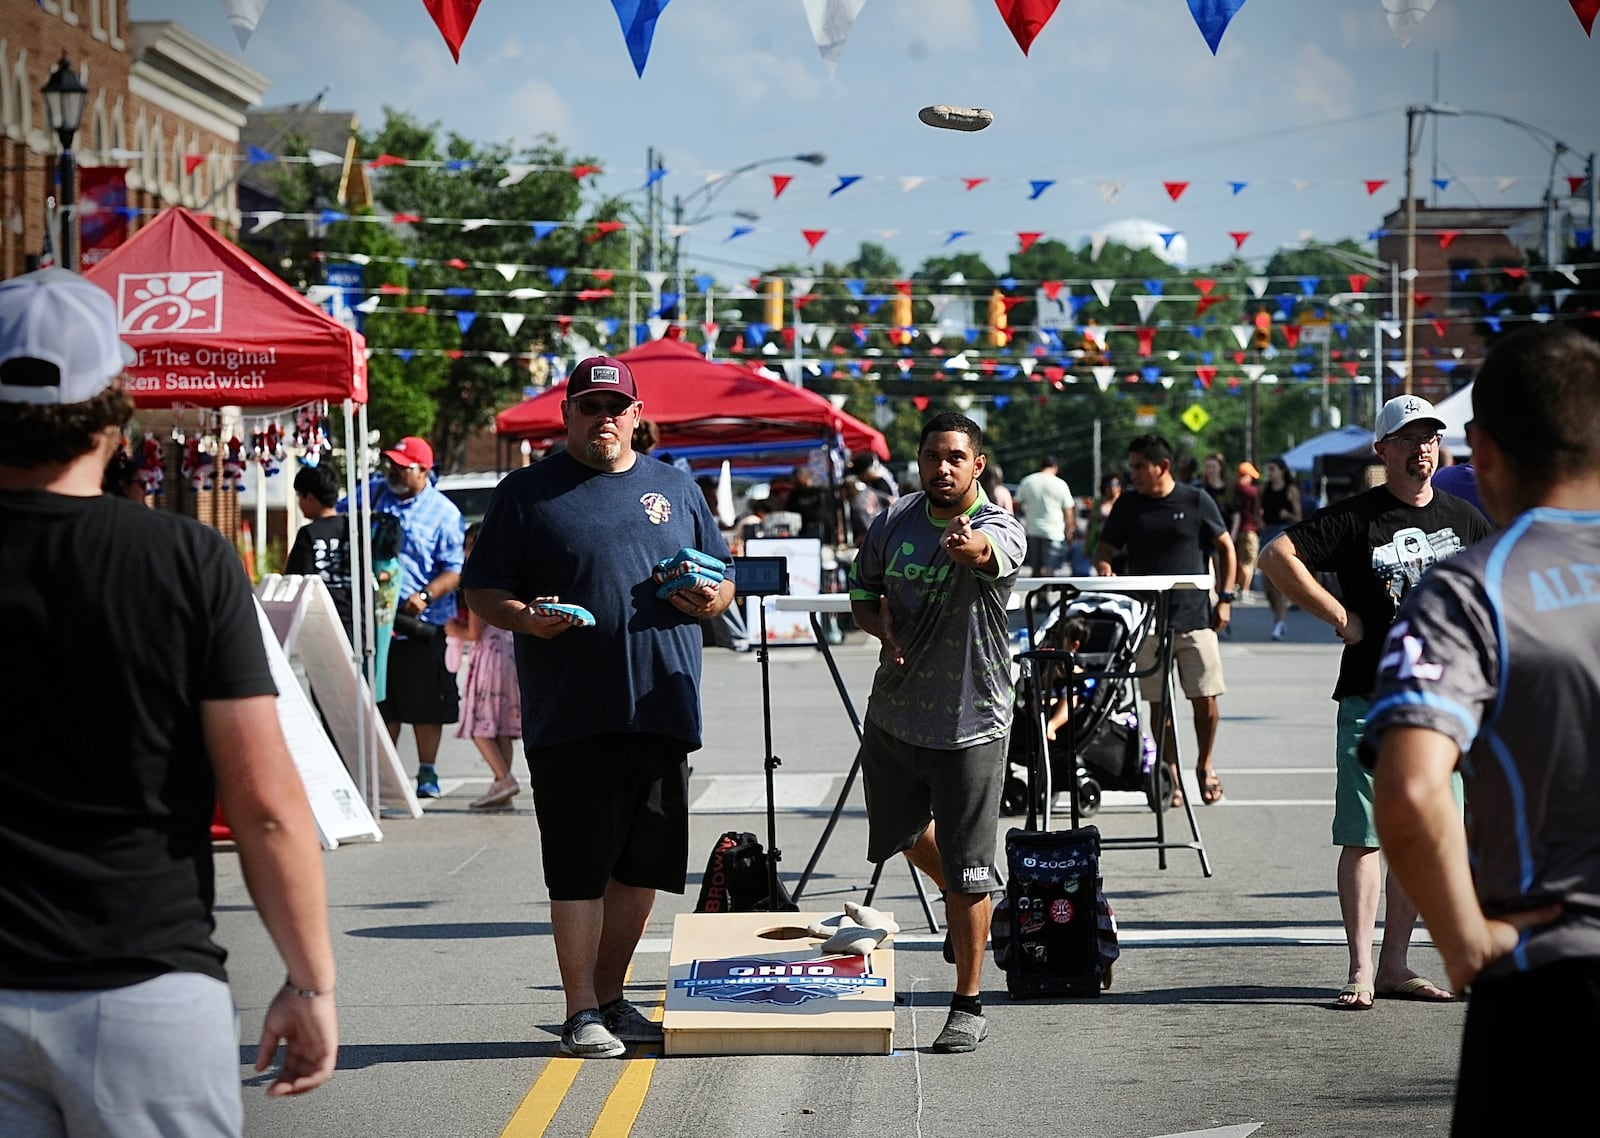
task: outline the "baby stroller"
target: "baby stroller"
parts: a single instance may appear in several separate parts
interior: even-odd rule
[[[1085,592],[1067,596],[1049,609],[1036,638],[1041,648],[1064,649],[1066,629],[1076,626],[1083,638],[1072,658],[1082,672],[1068,677],[1065,664],[1041,664],[1019,668],[1012,731],[1008,752],[1008,775],[1002,797],[1002,812],[1013,816],[1027,812],[1029,776],[1051,707],[1059,698],[1074,698],[1070,729],[1077,756],[1069,755],[1066,727],[1049,746],[1051,788],[1067,788],[1069,772],[1076,784],[1080,817],[1092,817],[1098,811],[1102,790],[1143,791],[1152,810],[1165,810],[1173,798],[1171,769],[1156,770],[1154,742],[1142,728],[1136,680],[1131,677],[1140,648],[1153,623],[1149,607],[1131,596]],[[1033,783],[1042,808],[1043,778],[1035,768]],[[1033,689],[1036,675],[1042,689],[1036,701]]]

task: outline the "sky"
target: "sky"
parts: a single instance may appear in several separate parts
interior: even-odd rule
[[[1567,0],[1438,0],[1405,48],[1396,41],[1379,0],[1251,0],[1236,15],[1213,58],[1183,0],[1064,0],[1025,57],[990,0],[867,0],[831,76],[812,39],[801,0],[672,0],[659,21],[643,78],[636,76],[613,7],[604,0],[484,0],[456,65],[419,0],[270,0],[248,48],[241,50],[217,0],[129,0],[132,20],[174,19],[270,78],[269,105],[300,103],[329,86],[326,107],[353,110],[372,129],[391,106],[478,141],[529,144],[546,132],[571,153],[604,166],[597,189],[620,194],[643,186],[651,147],[663,155],[665,198],[696,196],[712,175],[758,161],[761,167],[726,183],[702,223],[683,237],[686,261],[727,281],[776,265],[849,261],[863,241],[884,245],[909,273],[929,257],[975,251],[997,270],[1028,231],[1077,246],[1121,221],[1140,218],[1181,236],[1191,267],[1232,256],[1235,232],[1249,232],[1241,253],[1257,261],[1305,240],[1365,239],[1404,198],[1406,105],[1433,101],[1436,66],[1439,102],[1525,121],[1573,150],[1558,169],[1558,190],[1600,146],[1600,38],[1588,39]],[[1438,117],[1418,148],[1416,183],[1439,205],[1534,205],[1543,197],[1552,149],[1532,132],[1489,117]],[[935,130],[918,122],[917,109],[931,103],[987,107],[995,122],[980,133]],[[824,152],[823,167],[767,159]],[[826,230],[813,254],[800,231]],[[794,178],[774,200],[772,174]],[[735,209],[760,213],[755,224],[730,217]],[[756,231],[726,242],[734,226],[750,224]],[[1188,182],[1177,201],[1163,185]],[[861,180],[830,196],[843,177]],[[1104,184],[1122,184],[1112,203]]]

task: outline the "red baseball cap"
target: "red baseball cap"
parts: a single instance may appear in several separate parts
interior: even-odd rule
[[[434,455],[431,445],[424,439],[413,436],[403,437],[395,447],[384,452],[384,456],[400,466],[419,466],[430,470],[434,464]]]
[[[565,394],[568,401],[594,390],[616,392],[636,401],[639,397],[634,377],[628,365],[619,359],[607,356],[595,356],[584,359],[576,366],[568,380]]]

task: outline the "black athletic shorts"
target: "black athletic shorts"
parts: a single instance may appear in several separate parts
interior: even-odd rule
[[[547,888],[551,900],[591,900],[603,897],[608,881],[682,894],[685,888],[688,856],[687,743],[653,734],[606,733],[554,745],[526,748]]]
[[[395,638],[389,645],[386,679],[386,699],[377,706],[385,723],[439,725],[456,723],[459,716],[459,696],[455,673],[449,670],[446,661],[446,637],[442,633],[431,638]]]

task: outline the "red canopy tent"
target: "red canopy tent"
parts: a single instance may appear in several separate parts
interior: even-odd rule
[[[290,407],[322,401],[366,403],[365,339],[311,303],[185,208],[172,208],[163,212],[85,274],[117,302],[121,335],[140,355],[127,371],[136,405],[151,407],[181,404],[208,406]]]
[[[635,374],[646,418],[656,423],[662,434],[658,449],[676,454],[749,453],[826,445],[838,434],[850,451],[871,451],[886,460],[890,455],[882,433],[844,412],[820,395],[736,366],[706,360],[695,347],[678,340],[660,338],[619,355]],[[548,446],[566,436],[560,408],[567,386],[562,383],[498,415],[496,431],[504,437],[527,439],[536,446]]]

